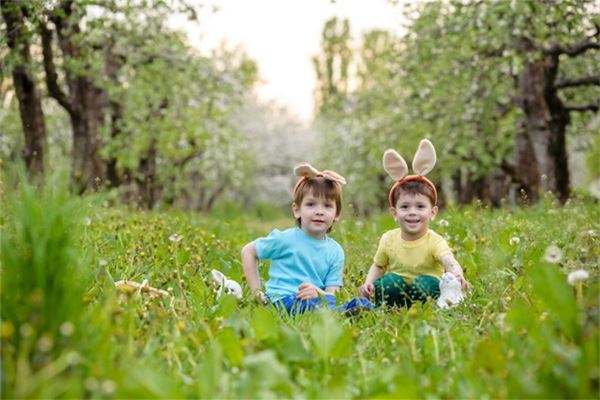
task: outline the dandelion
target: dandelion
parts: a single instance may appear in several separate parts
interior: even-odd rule
[[[442,218],[439,222],[439,224],[441,227],[445,227],[449,226],[449,222],[447,220],[443,219]]]
[[[558,246],[554,245],[551,245],[545,249],[544,258],[547,262],[551,263],[556,264],[560,262],[562,258],[562,252]]]
[[[174,243],[175,243],[179,242],[182,238],[183,237],[178,234],[173,234],[169,236],[169,240]]]
[[[19,331],[22,337],[28,337],[32,335],[33,333],[33,329],[30,324],[25,323],[20,326]]]
[[[105,259],[100,259],[98,262],[99,266],[104,267],[109,264],[108,263]]]
[[[61,334],[66,337],[71,336],[74,332],[75,329],[74,324],[68,321],[61,324],[59,329]]]
[[[574,286],[578,283],[582,282],[588,279],[589,275],[588,271],[581,269],[570,272],[568,275],[567,280],[570,285]]]
[[[51,350],[53,347],[53,343],[52,339],[48,336],[42,336],[39,340],[37,344],[38,349],[43,352],[47,352]]]
[[[83,224],[86,226],[90,226],[92,222],[92,220],[88,217],[87,217],[83,219]]]
[[[110,380],[104,380],[101,385],[102,390],[107,394],[110,395],[114,393],[116,389],[116,385],[114,381]]]
[[[96,379],[93,377],[89,377],[85,379],[84,383],[84,387],[89,391],[93,391],[97,389],[99,385],[97,379]]]
[[[588,233],[587,231],[588,236],[593,237],[594,237],[598,236],[598,232],[594,230],[588,230]]]
[[[583,292],[582,283],[590,277],[588,271],[581,269],[570,272],[568,275],[567,280],[569,284],[575,287],[576,295],[577,300],[580,305],[583,306]]]
[[[520,238],[516,236],[514,236],[510,238],[509,243],[511,246],[518,245],[520,242]]]
[[[74,365],[78,364],[81,360],[81,357],[78,352],[74,351],[70,351],[66,356],[66,360],[69,365]]]

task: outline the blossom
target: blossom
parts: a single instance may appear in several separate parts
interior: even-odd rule
[[[443,219],[442,218],[439,222],[439,224],[441,227],[445,227],[449,226],[449,222],[447,220]]]
[[[546,248],[546,250],[544,256],[544,258],[547,262],[555,264],[560,262],[562,258],[562,252],[560,248],[555,245],[551,245]]]
[[[169,236],[169,240],[174,243],[175,243],[179,242],[182,238],[183,237],[176,233]]]
[[[581,269],[570,272],[568,275],[567,280],[569,284],[573,286],[588,279],[589,275],[588,271]]]
[[[588,230],[588,233],[587,231],[588,236],[593,237],[594,237],[598,236],[598,232],[594,230]]]
[[[509,243],[511,245],[518,245],[520,242],[520,238],[516,236],[514,236],[510,238]]]
[[[88,217],[87,217],[83,219],[83,224],[86,226],[90,226],[92,222],[92,220]]]

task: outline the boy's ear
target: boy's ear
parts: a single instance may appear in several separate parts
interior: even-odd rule
[[[436,216],[439,210],[438,206],[433,206],[432,209],[432,219],[431,217],[432,221]]]
[[[391,215],[395,218],[396,216],[396,208],[394,207],[389,207],[388,209]]]
[[[295,219],[300,218],[299,207],[294,201],[292,204],[292,209],[294,217]]]

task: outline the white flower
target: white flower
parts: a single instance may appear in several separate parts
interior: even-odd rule
[[[71,336],[74,332],[75,329],[74,324],[68,321],[61,324],[59,329],[61,334],[64,336]]]
[[[594,230],[588,230],[587,235],[588,233],[588,236],[592,237],[596,237],[598,234],[598,232]]]
[[[509,243],[511,245],[518,245],[520,242],[520,238],[516,236],[514,236],[510,238]]]
[[[177,234],[171,234],[173,235],[169,236],[169,240],[174,243],[175,243],[179,242],[182,238],[183,237]]]
[[[114,381],[110,380],[107,379],[102,382],[101,387],[104,392],[109,395],[114,393],[116,389],[116,385]]]
[[[562,258],[562,252],[558,246],[554,245],[549,245],[551,246],[547,247],[544,255],[544,259],[548,262],[551,263],[556,264],[560,262]]]
[[[92,222],[92,220],[88,217],[87,217],[83,219],[83,224],[86,226],[90,226]]]
[[[93,377],[89,377],[85,379],[84,383],[84,387],[89,391],[93,391],[98,388],[99,385],[97,380]]]
[[[37,344],[38,349],[43,352],[47,352],[51,350],[53,347],[53,340],[48,336],[42,336],[39,340]]]
[[[573,286],[578,283],[588,279],[589,275],[588,271],[581,269],[570,272],[568,275],[567,280],[569,284]]]
[[[449,226],[449,222],[447,220],[443,219],[442,218],[439,222],[439,224],[441,227],[445,227]]]

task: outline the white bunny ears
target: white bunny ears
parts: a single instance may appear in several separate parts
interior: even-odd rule
[[[345,185],[346,181],[344,177],[335,172],[330,170],[326,170],[320,171],[312,166],[307,162],[300,162],[294,166],[294,174],[300,178],[294,187],[293,191],[294,195],[299,189],[302,183],[307,181],[309,179],[317,177],[322,177],[328,180],[339,183],[341,185]]]
[[[404,183],[414,180],[420,181],[426,184],[432,188],[434,197],[434,206],[437,202],[437,192],[434,184],[424,176],[434,168],[437,159],[435,149],[432,143],[427,138],[420,141],[412,163],[412,168],[416,175],[408,175],[408,167],[406,162],[401,155],[392,149],[385,150],[383,157],[383,167],[390,177],[397,181],[390,191],[388,198],[391,207],[394,207],[392,198],[395,190]]]

